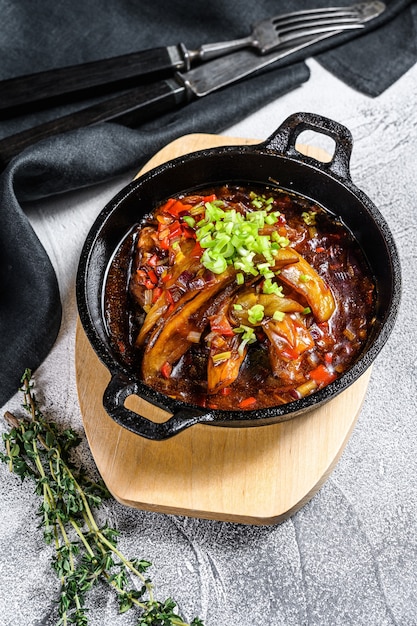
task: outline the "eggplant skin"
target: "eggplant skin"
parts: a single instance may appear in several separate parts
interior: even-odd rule
[[[320,275],[316,271],[297,251],[293,250],[298,255],[298,262],[283,267],[280,272],[280,279],[285,283],[291,287],[298,293],[305,297],[315,317],[318,322],[325,322],[329,320],[336,308],[336,303],[331,290]]]
[[[214,283],[195,295],[191,300],[187,301],[181,307],[181,299],[173,313],[159,323],[152,333],[144,351],[141,365],[143,380],[150,386],[155,379],[159,379],[162,368],[167,362],[171,366],[178,361],[192,345],[192,341],[186,339],[193,332],[201,332],[207,324],[210,309],[216,308],[220,302],[230,297],[230,289],[226,289],[230,284],[234,287],[236,272],[231,266],[227,271],[217,277]],[[215,296],[220,293],[220,297],[215,302]]]

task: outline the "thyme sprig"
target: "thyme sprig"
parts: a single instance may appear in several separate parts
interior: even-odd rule
[[[30,370],[26,370],[22,378],[23,407],[28,415],[18,418],[9,412],[4,415],[12,429],[3,435],[5,453],[0,453],[0,459],[8,464],[10,470],[23,480],[30,477],[35,483],[35,491],[42,499],[38,510],[45,542],[55,546],[52,566],[60,580],[61,588],[57,609],[59,626],[88,626],[86,599],[89,591],[99,583],[106,582],[117,595],[120,613],[136,608],[138,619],[137,626],[204,626],[200,618],[195,618],[188,625],[177,612],[176,602],[170,598],[162,602],[155,598],[152,581],[147,574],[152,562],[144,559],[127,559],[117,547],[118,532],[107,524],[100,526],[96,519],[94,512],[110,494],[102,480],[93,480],[73,460],[73,451],[81,441],[76,432],[71,429],[60,430],[55,421],[45,419],[33,390],[34,384]]]

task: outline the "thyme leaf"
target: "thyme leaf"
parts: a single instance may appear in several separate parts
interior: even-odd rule
[[[103,481],[91,479],[84,470],[72,461],[74,449],[81,443],[77,433],[71,429],[60,430],[55,422],[45,418],[36,399],[31,371],[27,369],[22,378],[23,407],[27,415],[18,418],[8,411],[4,416],[12,430],[2,435],[6,452],[0,452],[0,460],[8,464],[10,470],[23,480],[30,479],[35,482],[35,492],[41,499],[38,512],[45,542],[56,547],[51,566],[61,582],[60,596],[57,608],[57,626],[88,626],[87,593],[98,584],[107,584],[117,595],[120,613],[135,610],[138,619],[137,626],[203,626],[202,621],[196,617],[188,624],[177,612],[177,604],[171,597],[162,602],[154,597],[153,585],[148,573],[152,563],[144,559],[130,559],[123,555],[117,546],[118,532],[106,524],[99,526],[94,513],[110,495]]]

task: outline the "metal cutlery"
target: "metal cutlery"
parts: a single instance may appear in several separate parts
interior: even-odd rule
[[[368,1],[345,7],[333,7],[293,12],[273,17],[262,21],[255,25],[250,36],[235,40],[203,45],[198,50],[190,50],[182,43],[175,46],[161,47],[88,63],[60,68],[0,81],[0,119],[23,114],[45,106],[54,106],[63,102],[68,102],[132,86],[157,74],[163,77],[178,71],[188,71],[192,65],[213,59],[246,47],[254,48],[259,54],[264,55],[284,46],[301,43],[307,39],[317,35],[363,28],[364,23],[380,14],[386,6],[380,1]]]
[[[200,65],[186,72],[177,72],[171,77],[129,89],[118,95],[64,116],[28,129],[0,140],[0,166],[4,167],[19,152],[42,139],[61,133],[102,122],[115,122],[132,127],[175,108],[185,105],[193,99],[200,98],[243,79],[274,64],[287,57],[335,35],[343,31],[331,31],[296,40],[292,45],[281,46],[274,51],[264,55],[256,54],[252,49],[243,49]],[[369,21],[381,13],[381,2],[374,2],[375,14],[367,12],[364,22]]]

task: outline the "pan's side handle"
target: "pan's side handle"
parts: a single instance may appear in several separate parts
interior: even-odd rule
[[[211,414],[181,406],[180,402],[173,402],[169,408],[147,396],[145,399],[163,410],[173,414],[168,420],[162,423],[152,421],[126,407],[125,402],[128,397],[132,395],[142,396],[138,383],[127,378],[122,375],[117,374],[112,376],[103,396],[103,405],[106,411],[115,422],[133,432],[145,438],[153,440],[165,440],[200,422],[209,422],[213,419]]]
[[[319,167],[325,171],[329,171],[342,179],[351,180],[349,164],[352,151],[353,141],[352,134],[346,127],[335,121],[317,114],[302,112],[289,116],[283,123],[261,146],[286,156],[296,158],[299,160],[307,160],[312,161],[311,157],[306,157],[299,152],[295,147],[297,139],[301,132],[309,130],[324,134],[332,138],[335,143],[334,153],[330,162],[326,163],[317,160]]]

